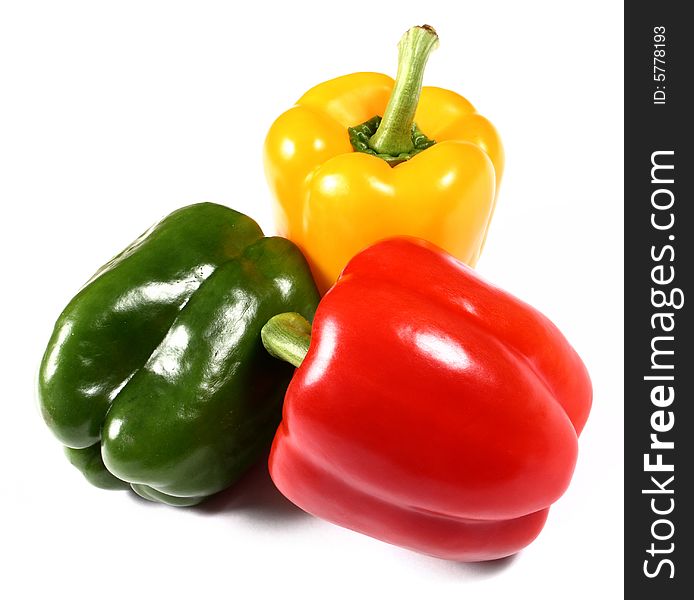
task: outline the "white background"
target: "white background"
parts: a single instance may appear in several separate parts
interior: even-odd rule
[[[276,596],[291,598],[548,598],[622,597],[623,229],[622,2],[368,2],[316,3],[139,2],[2,2],[0,10],[0,177],[2,292],[0,297],[2,396],[0,404],[0,595],[4,598],[248,598]],[[39,416],[35,391],[36,370],[56,317],[79,286],[105,261],[152,223],[178,206],[201,201],[223,202],[254,217],[270,233],[272,225],[261,157],[262,140],[271,122],[311,86],[332,77],[364,69],[395,74],[397,39],[410,25],[430,22],[440,33],[441,45],[430,60],[424,83],[458,90],[496,124],[506,145],[507,165],[495,219],[478,270],[488,279],[537,306],[557,323],[585,360],[595,385],[594,407],[581,441],[579,461],[571,487],[554,507],[541,537],[516,557],[490,564],[461,565],[417,555],[308,517],[277,494],[260,463],[237,488],[196,509],[175,509],[90,487],[67,461]]]

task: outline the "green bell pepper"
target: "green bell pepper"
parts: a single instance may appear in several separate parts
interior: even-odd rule
[[[174,505],[190,506],[233,484],[268,446],[281,417],[282,398],[294,369],[271,358],[262,348],[260,329],[274,314],[296,311],[311,320],[320,299],[305,259],[297,247],[284,238],[265,237],[257,224],[245,215],[213,203],[190,205],[172,213],[101,268],[70,302],[58,319],[39,371],[39,399],[44,420],[66,448],[68,459],[96,486],[109,489],[132,489],[142,497]]]

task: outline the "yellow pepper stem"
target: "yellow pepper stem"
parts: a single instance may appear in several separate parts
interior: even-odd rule
[[[410,153],[414,149],[413,138],[413,124],[422,85],[424,70],[430,54],[438,45],[438,36],[434,28],[428,25],[411,27],[403,36],[398,45],[398,68],[395,84],[383,117],[376,132],[369,140],[368,146],[377,153],[393,156]]]

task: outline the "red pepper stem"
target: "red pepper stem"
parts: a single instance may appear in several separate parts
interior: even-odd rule
[[[383,117],[376,133],[370,138],[368,145],[375,152],[392,156],[410,153],[414,148],[412,133],[414,119],[420,95],[425,67],[430,54],[438,45],[438,36],[434,28],[428,25],[411,27],[402,37],[398,45],[398,68],[395,84]]]
[[[297,313],[288,312],[274,316],[264,325],[261,331],[261,338],[265,349],[274,357],[286,361],[296,367],[300,366],[309,349],[311,337],[311,325],[304,317]]]

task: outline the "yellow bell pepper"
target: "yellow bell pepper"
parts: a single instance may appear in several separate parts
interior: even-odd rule
[[[399,42],[399,61],[396,81],[380,73],[355,73],[324,82],[305,93],[294,106],[274,121],[264,145],[266,175],[275,199],[274,207],[278,232],[296,243],[307,257],[321,292],[328,290],[352,256],[378,240],[395,235],[412,235],[432,242],[473,267],[480,255],[493,211],[504,162],[503,147],[494,126],[463,97],[444,88],[422,87],[423,70],[431,51],[439,42],[435,31],[429,26],[411,28]]]

